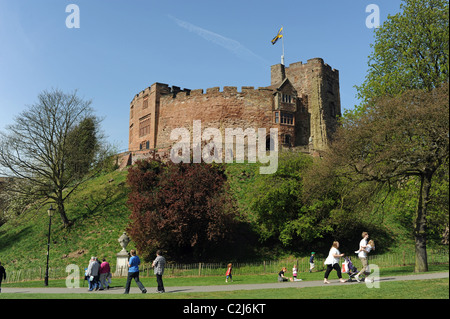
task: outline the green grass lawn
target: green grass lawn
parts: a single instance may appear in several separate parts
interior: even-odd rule
[[[367,288],[365,284],[355,285],[336,285],[315,287],[250,290],[239,290],[239,284],[276,283],[276,275],[266,274],[264,275],[248,275],[234,276],[233,283],[225,283],[224,276],[196,277],[168,277],[164,278],[165,287],[185,286],[232,285],[236,286],[237,291],[223,292],[193,293],[141,294],[132,294],[128,295],[95,293],[89,294],[1,294],[0,299],[100,299],[371,299],[449,299],[449,279],[423,280],[388,282],[388,281],[380,283],[380,288]],[[384,268],[380,270],[380,277],[408,275],[414,274],[412,265],[407,267]],[[4,284],[3,287],[43,287],[43,281],[34,281],[11,284]],[[315,272],[311,273],[301,273],[299,277],[306,281],[323,280],[323,272]],[[154,276],[140,279],[150,292],[154,290],[156,283]],[[430,265],[430,272],[440,272],[449,270],[449,265]],[[125,284],[126,278],[113,278],[112,287],[121,289]],[[49,287],[65,287],[65,280],[50,280]],[[329,280],[337,279],[336,273],[331,273]],[[79,286],[83,286],[82,280]],[[84,282],[86,288],[88,283]],[[133,281],[132,286],[136,286]]]
[[[449,279],[435,279],[433,280],[423,280],[388,282],[383,282],[379,288],[367,288],[365,284],[351,285],[344,285],[297,288],[270,289],[248,290],[241,290],[221,292],[175,293],[158,294],[154,293],[121,295],[123,294],[103,294],[94,292],[89,294],[0,294],[0,299],[362,299],[366,300],[371,299],[449,299]],[[148,289],[150,293],[152,289]]]

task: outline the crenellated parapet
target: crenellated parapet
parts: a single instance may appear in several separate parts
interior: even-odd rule
[[[193,121],[200,121],[209,127],[214,127],[222,130],[226,128],[278,128],[280,144],[289,147],[303,146],[317,150],[324,150],[333,136],[340,114],[339,71],[331,67],[320,58],[312,58],[305,63],[296,62],[286,66],[278,64],[271,67],[271,84],[266,87],[242,86],[217,86],[204,89],[189,89],[157,82],[136,94],[130,104],[129,139],[129,149],[145,152],[145,150],[171,146],[170,134],[173,129],[192,125]]]

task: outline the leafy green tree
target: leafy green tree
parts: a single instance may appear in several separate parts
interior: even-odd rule
[[[417,205],[414,220],[414,233],[416,252],[416,271],[427,271],[428,267],[426,249],[428,212],[434,177],[436,172],[443,167],[448,167],[449,149],[449,85],[447,83],[431,91],[416,90],[408,91],[393,98],[381,98],[374,102],[367,104],[364,112],[357,117],[353,117],[343,121],[343,125],[338,131],[335,141],[332,145],[329,156],[337,167],[341,167],[341,171],[352,176],[357,176],[364,181],[373,181],[380,184],[401,182],[409,177],[418,177]]]
[[[418,89],[424,89],[429,91],[448,81],[449,75],[449,0],[405,0],[401,7],[402,11],[396,15],[388,16],[387,20],[375,31],[375,42],[372,46],[373,51],[369,58],[369,69],[365,81],[361,86],[357,86],[358,96],[365,103],[374,98],[384,96],[395,96],[407,90]]]
[[[311,162],[311,158],[297,153],[280,153],[278,171],[274,174],[263,176],[258,183],[251,209],[256,213],[260,236],[263,241],[273,238],[281,241],[285,246],[292,242],[295,225],[291,224],[299,217],[298,214],[302,207],[302,176],[305,169]],[[307,225],[305,220],[302,225]]]
[[[95,161],[95,157],[98,153],[100,149],[99,140],[100,140],[99,123],[97,117],[89,116],[84,119],[68,133],[67,142],[68,154],[66,164],[66,168],[69,175],[75,178],[81,178],[87,174],[90,170],[92,165]]]

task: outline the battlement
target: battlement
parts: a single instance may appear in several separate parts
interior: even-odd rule
[[[302,61],[293,63],[291,64],[287,67],[285,68],[289,68],[294,67],[294,68],[301,67],[306,68],[310,67],[321,66],[325,68],[328,71],[335,73],[339,73],[339,71],[338,70],[333,68],[329,65],[326,63],[323,62],[325,61],[321,58],[313,58],[306,61],[308,62],[304,64]]]
[[[187,127],[197,120],[201,121],[210,127],[223,128],[237,128],[252,127],[263,128],[278,127],[279,131],[278,142],[289,147],[311,145],[317,150],[325,149],[334,131],[337,117],[340,113],[339,71],[326,64],[322,58],[312,58],[304,62],[296,62],[287,66],[280,64],[271,66],[271,81],[269,86],[262,87],[246,86],[218,86],[194,90],[157,82],[135,94],[130,104],[129,141],[129,150],[143,151],[160,147],[169,148],[173,143],[169,134],[174,128]]]
[[[182,100],[192,98],[201,97],[206,99],[211,98],[221,97],[228,98],[234,97],[239,98],[245,98],[246,96],[265,95],[274,93],[273,89],[265,87],[260,87],[256,88],[252,86],[242,86],[239,92],[238,87],[232,86],[223,86],[222,91],[220,87],[215,87],[207,88],[206,91],[202,89],[188,90],[187,89],[181,90],[173,90],[169,90],[165,92],[161,92],[161,98],[168,102],[172,100]]]

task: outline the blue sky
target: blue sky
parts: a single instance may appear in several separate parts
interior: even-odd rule
[[[13,123],[14,117],[36,101],[39,93],[46,89],[57,88],[69,92],[77,89],[79,96],[93,101],[92,105],[97,115],[103,118],[102,128],[109,141],[122,151],[127,149],[129,104],[135,94],[154,83],[159,82],[191,89],[204,89],[217,86],[270,86],[270,66],[280,63],[281,42],[273,46],[270,42],[280,27],[284,25],[285,65],[321,56],[326,63],[340,71],[341,104],[343,109],[352,109],[357,102],[354,86],[363,83],[367,68],[367,58],[371,51],[370,45],[374,40],[374,29],[366,28],[366,7],[371,3],[379,6],[381,23],[391,14],[397,14],[401,0],[347,0],[297,1],[235,0],[219,1],[211,0],[169,1],[131,0],[127,1],[111,0],[0,0],[0,130]],[[66,28],[66,7],[74,3],[80,8],[80,28]]]

